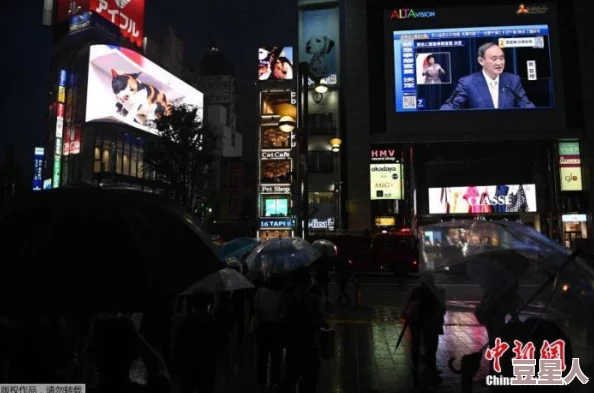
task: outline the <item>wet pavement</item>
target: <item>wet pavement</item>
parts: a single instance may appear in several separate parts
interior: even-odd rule
[[[393,285],[380,280],[360,281],[361,306],[332,307],[329,315],[330,323],[336,330],[336,351],[333,359],[323,359],[318,382],[318,393],[393,393],[414,391],[410,365],[408,332],[399,348],[394,350],[403,326],[400,314],[414,281],[400,282]],[[442,370],[443,381],[438,384],[428,384],[421,376],[420,392],[461,392],[460,376],[453,373],[448,366],[449,358],[455,357],[457,367],[461,356],[480,349],[487,341],[486,331],[476,320],[472,311],[475,305],[459,300],[449,300],[445,321],[444,334],[440,338],[438,357],[438,368]],[[256,384],[256,360],[253,340],[249,336],[240,344],[235,343],[221,361],[216,393],[255,392],[266,392]],[[480,371],[476,374],[473,392],[490,392],[483,382],[489,368],[488,362],[483,359]],[[586,359],[589,355],[584,344],[572,336],[578,357]],[[585,386],[578,383],[573,385],[572,392],[589,392],[592,388],[591,382]],[[332,284],[329,298],[334,299],[336,295],[336,288]],[[594,370],[588,369],[581,365],[586,375],[591,376]],[[354,289],[352,283],[349,290],[352,296]],[[519,388],[509,387],[510,392]]]

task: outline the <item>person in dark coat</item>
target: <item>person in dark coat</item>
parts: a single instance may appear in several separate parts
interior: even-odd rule
[[[187,298],[188,315],[180,325],[176,334],[175,347],[175,359],[176,369],[180,377],[180,393],[210,393],[214,392],[216,383],[216,374],[219,357],[223,343],[222,324],[217,318],[207,311],[212,302],[212,295],[194,295]]]
[[[330,282],[329,273],[332,268],[335,262],[335,257],[324,255],[316,260],[314,263],[314,268],[316,275],[316,281],[323,293],[323,296],[325,299],[327,305],[329,301],[329,280]]]
[[[281,392],[293,392],[298,381],[299,383],[299,392],[310,393],[315,393],[321,362],[321,337],[320,328],[327,328],[328,326],[321,297],[315,286],[311,286],[309,271],[297,271],[292,276],[293,288],[289,305],[287,320],[289,328],[287,344],[286,365],[286,375],[281,385]]]
[[[336,257],[336,275],[337,281],[339,285],[339,295],[336,301],[339,305],[344,297],[346,300],[346,305],[348,305],[352,302],[347,292],[347,285],[351,277],[352,273],[350,263],[348,259],[343,257]]]
[[[444,304],[442,303],[445,299],[440,300],[437,295],[439,290],[435,287],[434,281],[432,275],[425,274],[421,279],[421,285],[413,289],[410,294],[406,307],[402,315],[408,324],[411,334],[411,359],[413,367],[413,377],[416,384],[418,381],[418,373],[421,345],[423,342],[424,350],[424,360],[426,371],[434,378],[439,379],[436,361],[439,339],[439,335],[444,333],[443,326],[444,322],[445,308]]]

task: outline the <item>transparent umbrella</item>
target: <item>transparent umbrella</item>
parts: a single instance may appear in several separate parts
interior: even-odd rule
[[[227,292],[236,290],[254,288],[253,283],[247,278],[236,270],[229,268],[224,268],[204,278],[183,292],[184,295],[191,295],[201,293],[210,293]]]
[[[294,237],[290,238],[279,238],[271,239],[257,246],[245,260],[250,271],[261,272],[265,274],[290,272],[310,265],[322,255],[308,242],[301,238]]]
[[[314,248],[319,251],[321,255],[326,256],[337,256],[338,254],[338,249],[336,245],[332,242],[326,239],[321,239],[314,241],[312,244],[313,248]]]
[[[594,356],[586,349],[594,343],[594,271],[587,255],[568,250],[532,228],[517,222],[505,221],[497,222],[456,221],[425,226],[420,229],[421,243],[421,268],[423,273],[433,275],[437,288],[447,288],[445,301],[447,310],[454,316],[458,313],[470,313],[470,318],[475,318],[475,306],[489,298],[512,299],[514,293],[521,300],[515,309],[523,323],[532,323],[536,320],[543,321],[542,326],[554,323],[567,338],[574,357],[580,357],[581,368],[594,374]],[[529,334],[537,330],[530,328]],[[536,343],[538,352],[541,345]]]

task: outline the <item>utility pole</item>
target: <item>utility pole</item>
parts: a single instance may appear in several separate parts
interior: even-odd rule
[[[309,74],[307,62],[301,62],[298,66],[298,74],[297,93],[298,105],[297,128],[297,160],[295,167],[297,176],[298,192],[299,196],[297,226],[297,235],[306,238],[308,234],[309,212],[308,172],[308,90]]]

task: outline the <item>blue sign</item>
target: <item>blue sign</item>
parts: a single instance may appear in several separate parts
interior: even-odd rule
[[[44,147],[36,147],[34,154],[34,164],[33,187],[33,191],[38,191],[42,190],[43,185],[43,181],[42,177],[43,173]]]
[[[48,190],[52,189],[52,179],[45,179],[43,182],[43,190]]]
[[[67,74],[66,70],[60,70],[59,73],[59,86],[66,86],[67,78]]]
[[[71,34],[79,32],[84,30],[91,26],[91,18],[92,12],[85,12],[80,14],[70,17],[69,22],[69,33]]]
[[[292,228],[294,225],[292,219],[288,218],[260,218],[260,228],[265,229],[271,229],[278,228],[276,229],[285,228]]]

